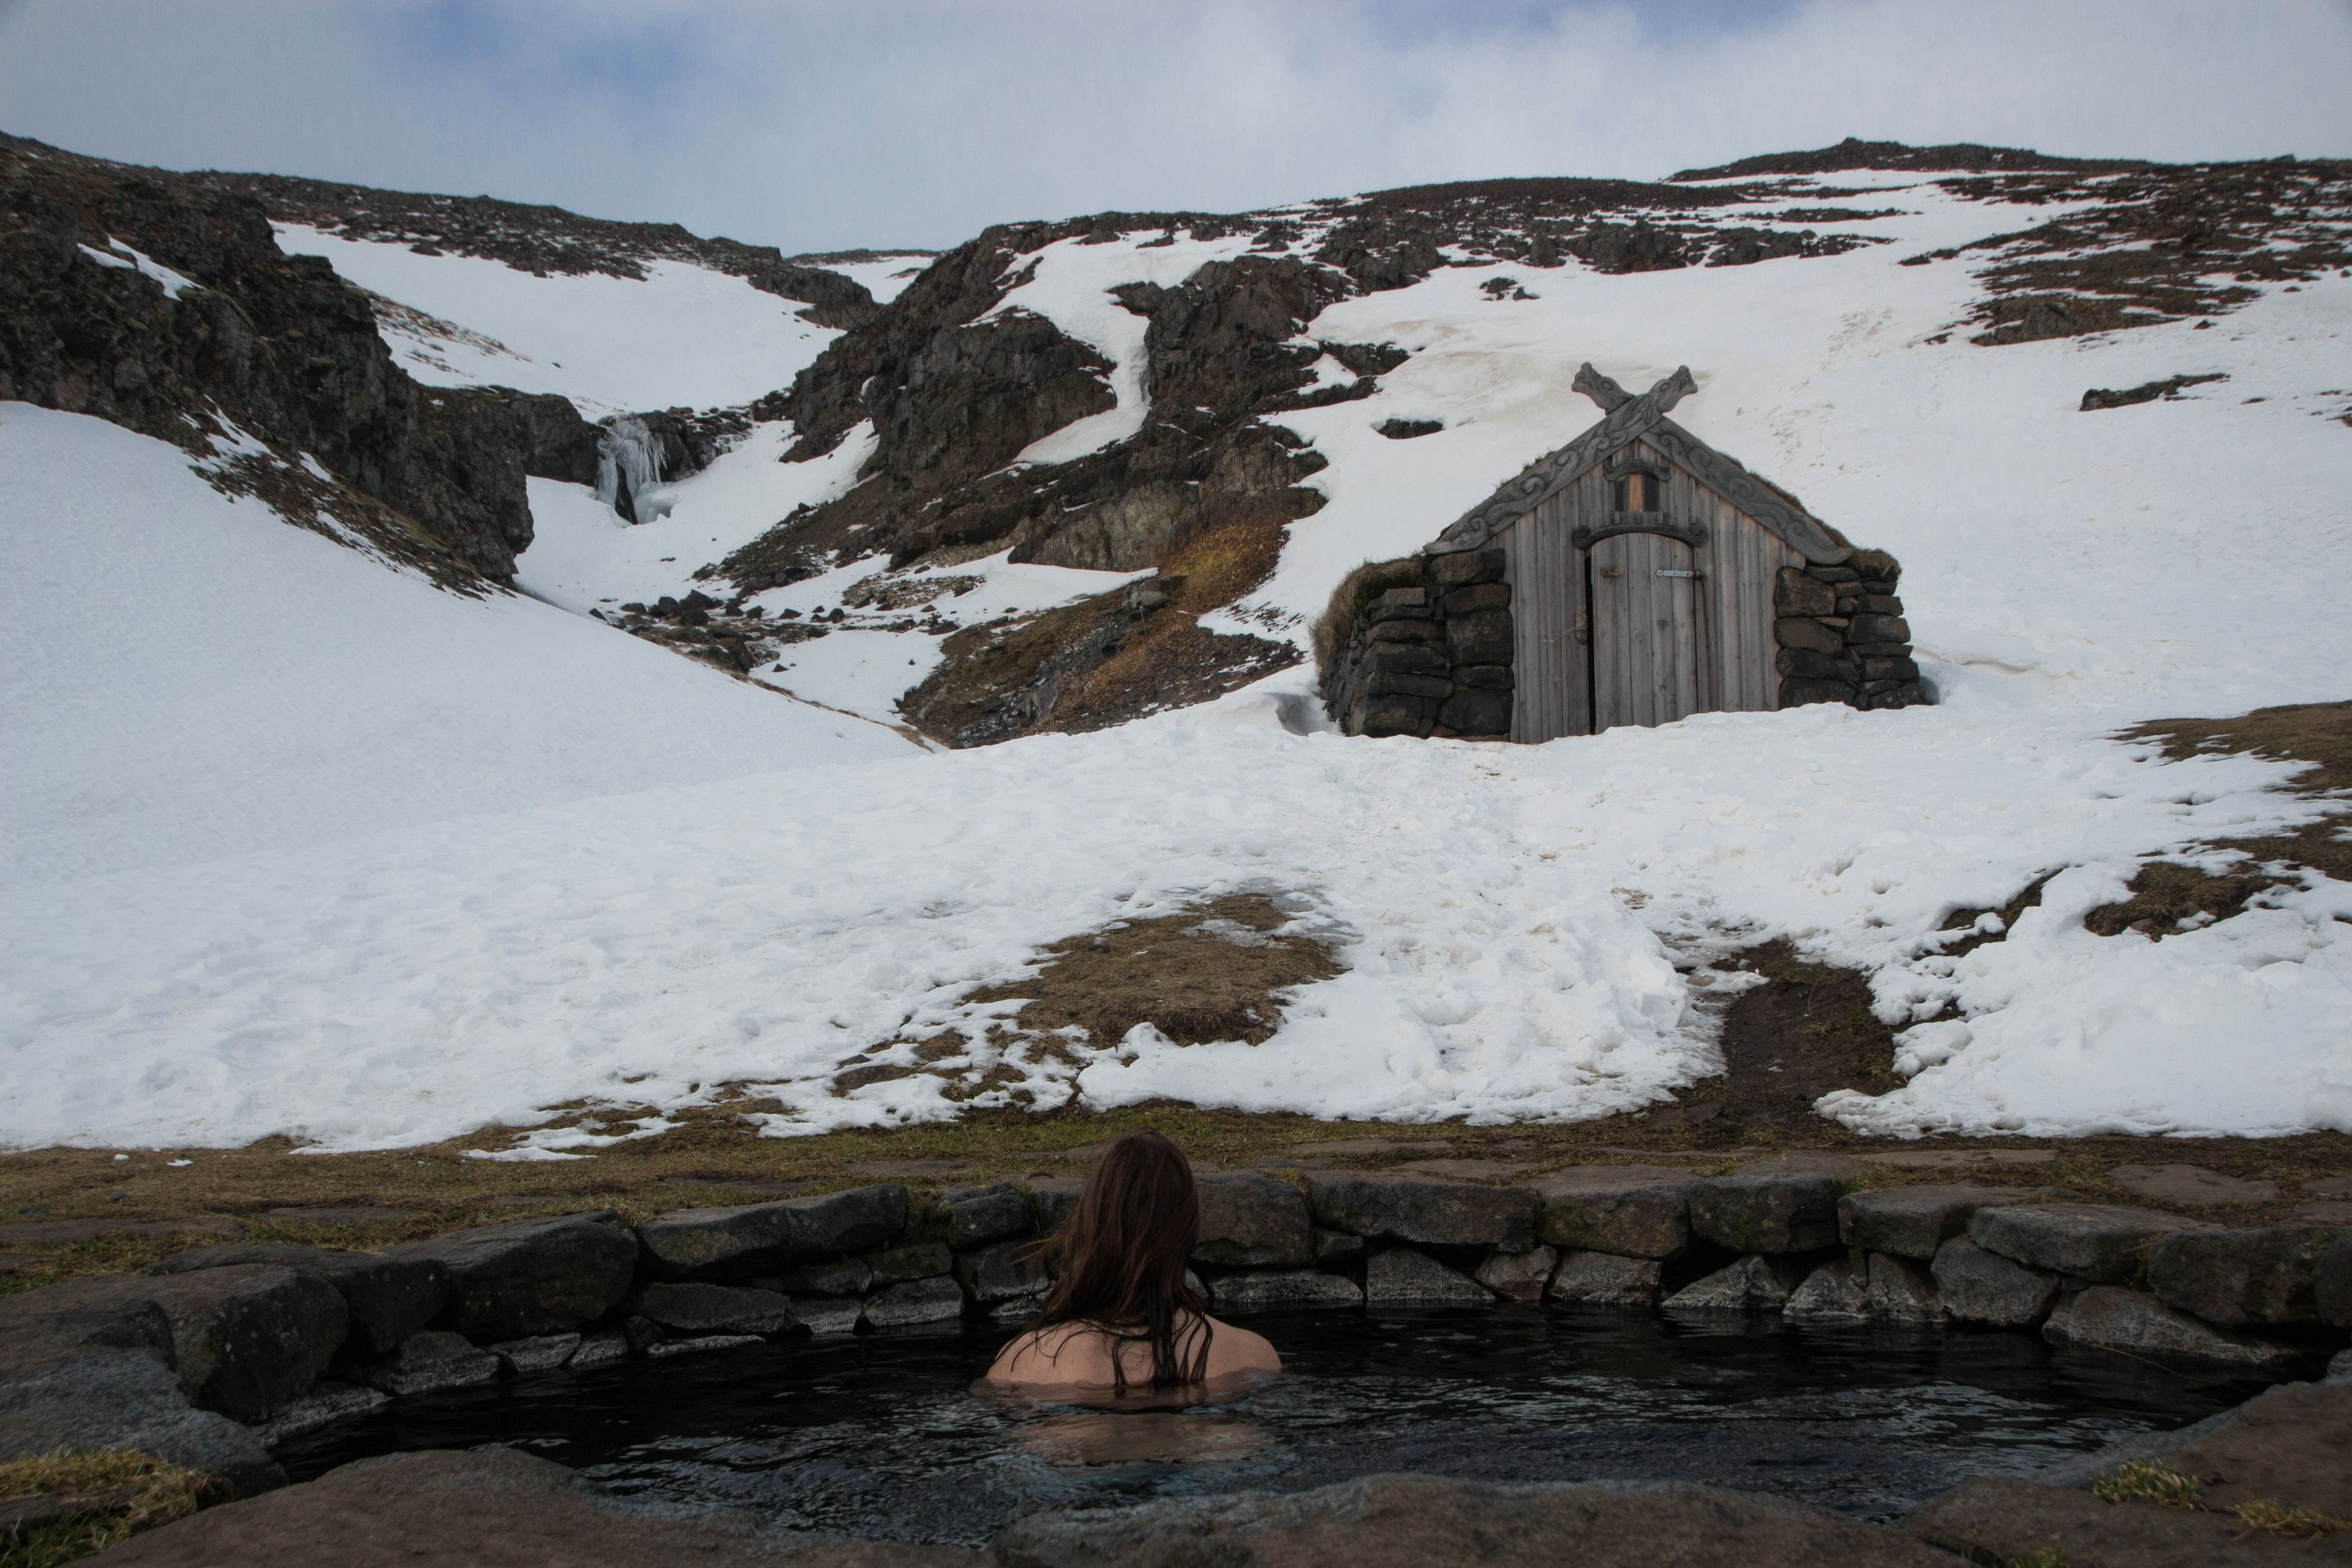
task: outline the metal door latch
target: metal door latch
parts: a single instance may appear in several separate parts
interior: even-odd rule
[[[1702,574],[1695,570],[1671,569],[1657,569],[1654,575],[1664,578],[1684,578],[1696,579],[1701,577]]]

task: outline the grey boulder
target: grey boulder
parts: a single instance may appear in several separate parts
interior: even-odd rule
[[[843,1258],[794,1266],[772,1279],[754,1279],[751,1283],[792,1296],[813,1295],[836,1297],[861,1297],[877,1283],[877,1270],[868,1259],[855,1258]],[[934,1272],[946,1272],[945,1263]]]
[[[963,1292],[951,1279],[923,1279],[887,1287],[867,1298],[863,1306],[863,1321],[878,1331],[958,1321],[966,1307]]]
[[[1979,1209],[1969,1221],[1968,1236],[1977,1246],[2034,1268],[2100,1284],[2127,1284],[2138,1278],[2147,1252],[2159,1237],[2182,1230],[2210,1228],[2207,1223],[2146,1209],[2084,1204],[2030,1204]]]
[[[1691,1229],[1699,1239],[1737,1251],[1754,1254],[1784,1254],[1817,1251],[1839,1245],[1838,1205],[1843,1186],[1834,1176],[1797,1172],[1764,1172],[1694,1180],[1688,1190]]]
[[[1656,1303],[1662,1286],[1663,1266],[1659,1260],[1587,1251],[1570,1251],[1563,1254],[1547,1289],[1546,1299],[1554,1302],[1582,1306],[1649,1308]]]
[[[1559,1256],[1553,1248],[1546,1245],[1526,1253],[1494,1253],[1482,1261],[1472,1276],[1475,1281],[1504,1299],[1529,1301],[1540,1300]]]
[[[735,1207],[673,1210],[646,1221],[635,1232],[646,1251],[647,1272],[665,1279],[740,1280],[780,1272],[793,1265],[879,1247],[898,1237],[907,1224],[907,1194],[903,1185],[869,1185],[834,1194]]]
[[[193,1402],[241,1421],[257,1422],[310,1388],[341,1347],[348,1331],[349,1314],[341,1293],[320,1278],[269,1265],[236,1265],[136,1281],[164,1311],[171,1323],[174,1362]]]
[[[583,1341],[583,1335],[575,1332],[522,1339],[494,1343],[484,1348],[499,1358],[508,1369],[519,1373],[530,1373],[556,1369],[570,1364]]]
[[[2329,1248],[2352,1233],[2336,1227],[2284,1226],[2248,1230],[2191,1230],[2163,1237],[2150,1247],[2147,1263],[2147,1288],[2164,1302],[2214,1324],[2229,1327],[2262,1324],[2315,1324],[2320,1321],[2316,1295],[2318,1266]]]
[[[1437,1305],[1488,1306],[1494,1301],[1494,1293],[1469,1277],[1408,1247],[1393,1247],[1375,1254],[1367,1264],[1363,1295],[1367,1306]]]
[[[638,1240],[611,1210],[558,1216],[521,1218],[393,1248],[388,1256],[437,1261],[446,1271],[450,1289],[441,1321],[471,1340],[497,1342],[572,1331],[604,1315],[626,1295],[635,1277]]]
[[[956,1258],[955,1278],[971,1299],[985,1306],[1044,1293],[1050,1283],[1036,1243],[1018,1239],[961,1253]]]
[[[363,1371],[364,1381],[389,1394],[410,1395],[491,1384],[498,1380],[504,1367],[499,1356],[478,1348],[460,1335],[445,1331],[425,1331],[412,1336],[382,1362]]]
[[[1029,1234],[1033,1225],[1032,1205],[1021,1189],[1006,1182],[992,1184],[949,1189],[940,1201],[948,1221],[950,1245],[958,1248],[966,1248]]]
[[[1353,1281],[1339,1275],[1306,1269],[1244,1272],[1223,1276],[1210,1286],[1211,1300],[1216,1310],[1237,1315],[1254,1312],[1298,1310],[1338,1310],[1361,1307],[1365,1292]]]
[[[2165,1305],[2151,1294],[2099,1285],[2084,1290],[2056,1309],[2042,1331],[2052,1340],[2140,1355],[2202,1362],[2273,1373],[2289,1371],[2300,1357],[2294,1349],[2222,1331]]]
[[[381,1410],[390,1404],[390,1396],[378,1389],[337,1383],[322,1383],[280,1408],[257,1430],[265,1446],[274,1448],[285,1441]]]
[[[1770,1256],[1751,1255],[1688,1285],[1667,1299],[1664,1304],[1671,1310],[1765,1310],[1785,1307],[1797,1282],[1790,1278],[1790,1265]]]
[[[2054,1276],[2033,1270],[1996,1253],[1986,1251],[1964,1237],[1956,1237],[1940,1247],[1930,1268],[1948,1313],[1954,1318],[1997,1327],[2020,1328],[2032,1326],[2047,1317],[2057,1299],[2062,1282]]]
[[[1846,1246],[1927,1262],[1945,1241],[1964,1234],[1978,1209],[2039,1198],[2039,1192],[1962,1185],[1924,1185],[1847,1194],[1837,1202],[1840,1237]]]
[[[428,1258],[397,1257],[299,1245],[232,1244],[193,1248],[166,1258],[149,1271],[158,1275],[177,1275],[203,1269],[245,1265],[274,1265],[324,1279],[342,1296],[350,1316],[351,1335],[355,1342],[374,1352],[388,1352],[425,1326],[442,1310],[448,1291],[446,1274],[439,1262]]]
[[[1585,1166],[1550,1173],[1529,1184],[1540,1205],[1538,1234],[1542,1242],[1556,1247],[1645,1258],[1672,1259],[1689,1244],[1688,1191],[1695,1177],[1687,1171],[1650,1166]]]
[[[934,1242],[903,1246],[866,1254],[862,1260],[871,1270],[870,1288],[883,1288],[906,1282],[945,1276],[952,1271],[954,1260],[952,1251],[943,1244]]]
[[[1203,1174],[1196,1180],[1201,1213],[1200,1240],[1192,1256],[1200,1262],[1219,1267],[1297,1268],[1310,1266],[1315,1260],[1313,1228],[1305,1197],[1291,1184],[1258,1172],[1237,1172]]]
[[[1866,1274],[1855,1270],[1849,1260],[1841,1258],[1819,1266],[1791,1292],[1784,1307],[1784,1317],[1792,1323],[1845,1323],[1864,1321],[1870,1317]]]
[[[138,1449],[186,1468],[222,1475],[241,1496],[284,1485],[286,1477],[256,1431],[218,1413],[194,1408],[165,1350],[86,1347],[24,1367],[0,1365],[0,1461],[35,1458],[62,1449]]]
[[[795,1321],[789,1298],[771,1290],[698,1282],[656,1282],[644,1285],[628,1299],[627,1310],[675,1333],[691,1335],[725,1334],[750,1335],[773,1334],[793,1326]]]
[[[1527,1189],[1493,1187],[1421,1176],[1334,1173],[1308,1177],[1308,1198],[1315,1217],[1327,1226],[1362,1237],[1419,1245],[1486,1247],[1507,1251],[1525,1251],[1535,1246],[1536,1196]]]

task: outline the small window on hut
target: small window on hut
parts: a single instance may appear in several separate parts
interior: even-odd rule
[[[1663,510],[1663,489],[1657,478],[1644,471],[1634,470],[1619,477],[1614,482],[1614,510],[1622,512],[1654,512]]]

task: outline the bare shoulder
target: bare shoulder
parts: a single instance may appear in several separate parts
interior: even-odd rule
[[[1212,1376],[1245,1372],[1279,1372],[1282,1368],[1282,1360],[1271,1342],[1257,1333],[1212,1317],[1207,1320],[1213,1332],[1209,1372]]]
[[[1072,1344],[1087,1333],[1079,1324],[1065,1323],[1027,1331],[1012,1340],[1000,1352],[986,1375],[992,1380],[1018,1383],[1065,1383],[1083,1381],[1092,1367],[1074,1364],[1090,1359],[1082,1355],[1070,1356],[1070,1352],[1085,1348]]]

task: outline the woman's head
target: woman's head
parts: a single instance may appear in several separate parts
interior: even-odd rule
[[[1198,1240],[1200,1215],[1197,1193],[1189,1164],[1176,1144],[1157,1132],[1137,1132],[1121,1137],[1102,1154],[1068,1223],[1052,1242],[1057,1278],[1041,1313],[1040,1326],[1081,1321],[1150,1341],[1155,1389],[1202,1380],[1208,1348],[1204,1303],[1186,1280],[1186,1263]],[[1199,1331],[1188,1332],[1180,1362],[1177,1331],[1188,1322],[1199,1322]]]

